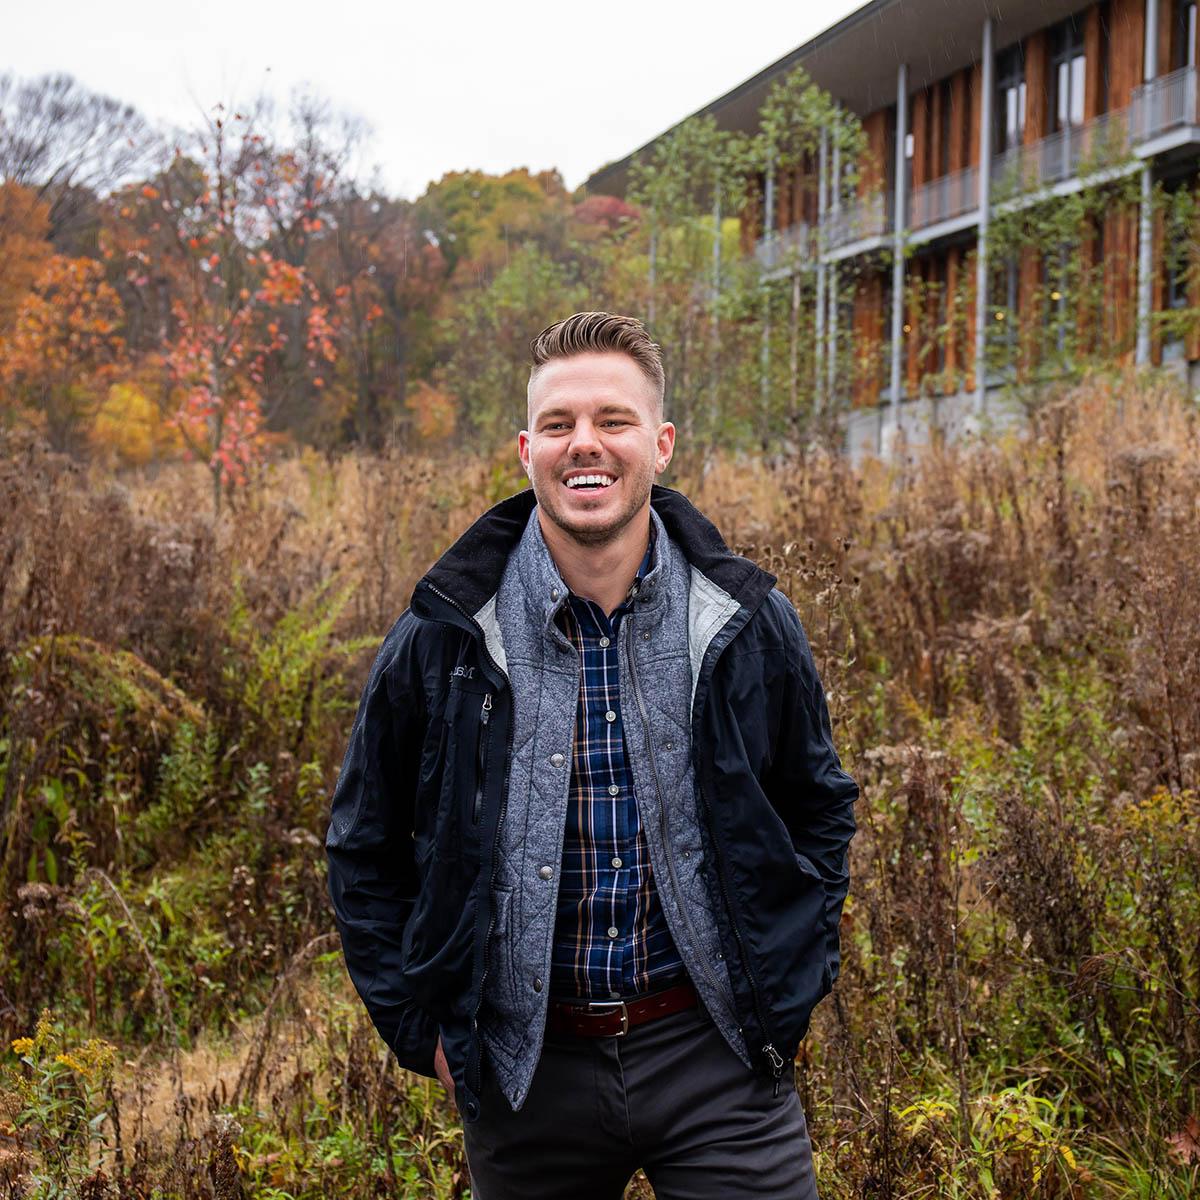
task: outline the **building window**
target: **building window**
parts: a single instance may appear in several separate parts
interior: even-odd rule
[[[1099,90],[1097,112],[1102,113],[1109,111],[1111,51],[1111,41],[1109,23],[1109,6],[1106,0],[1097,6],[1099,30],[1099,47],[1098,78]]]
[[[951,113],[953,100],[950,78],[940,83],[939,140],[939,152],[938,174],[944,176],[950,171],[952,127]]]
[[[1086,58],[1084,50],[1082,27],[1073,18],[1069,18],[1051,32],[1051,48],[1050,77],[1052,92],[1052,132],[1082,125],[1084,120],[1086,73]]]
[[[1022,47],[1018,44],[1002,52],[996,59],[995,150],[998,154],[1015,148],[1023,142],[1026,111],[1026,88],[1024,63]]]
[[[1188,3],[1177,0],[1174,9],[1174,20],[1172,24],[1170,70],[1176,70],[1196,66],[1197,10],[1197,3]]]
[[[1195,180],[1176,179],[1166,185],[1169,202],[1165,215],[1163,235],[1164,308],[1171,311],[1190,307],[1189,287],[1192,259],[1192,244],[1187,232],[1194,224],[1194,210],[1188,197]]]
[[[1045,268],[1053,273],[1048,280],[1052,322],[1056,349],[1061,355],[1068,350],[1068,335],[1074,323],[1074,316],[1071,303],[1068,298],[1071,275],[1071,246],[1065,245],[1060,247]]]
[[[1020,265],[1017,255],[1010,255],[999,267],[997,273],[993,275],[992,290],[993,301],[990,312],[988,341],[992,347],[1000,352],[1000,358],[1006,368],[1013,363],[1016,349],[1020,294]]]

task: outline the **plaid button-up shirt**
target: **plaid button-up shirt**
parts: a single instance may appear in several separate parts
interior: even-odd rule
[[[608,618],[596,603],[571,594],[560,612],[560,627],[580,654],[580,687],[552,958],[551,994],[606,999],[631,996],[667,986],[685,971],[667,926],[652,873],[625,747],[625,725],[619,685],[619,639],[622,620],[631,610],[632,598],[651,561],[652,547],[644,558],[629,596]]]

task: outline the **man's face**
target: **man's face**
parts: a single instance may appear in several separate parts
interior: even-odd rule
[[[673,453],[675,426],[660,421],[655,389],[631,357],[619,352],[599,352],[553,360],[540,368],[531,386],[529,400],[529,429],[520,432],[518,443],[520,457],[545,516],[581,545],[599,545],[614,539],[648,503],[653,480],[666,469]]]

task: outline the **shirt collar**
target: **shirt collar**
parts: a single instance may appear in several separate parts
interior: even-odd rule
[[[587,614],[600,626],[602,631],[610,628],[614,619],[622,617],[631,610],[635,599],[639,595],[644,579],[657,567],[656,558],[657,530],[654,520],[651,520],[647,548],[628,591],[622,602],[609,614],[602,612],[601,606],[568,590],[567,605],[578,621]],[[585,618],[585,625],[590,624]]]

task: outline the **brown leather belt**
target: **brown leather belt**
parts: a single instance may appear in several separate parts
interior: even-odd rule
[[[697,1004],[697,995],[690,980],[666,989],[635,999],[580,1002],[549,1001],[547,1032],[587,1037],[622,1037],[634,1026],[693,1007]]]

